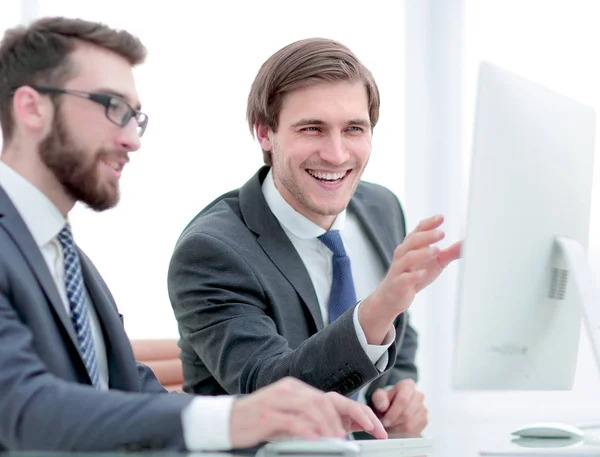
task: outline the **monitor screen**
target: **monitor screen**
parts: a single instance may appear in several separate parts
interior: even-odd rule
[[[475,122],[466,229],[459,267],[458,299],[453,374],[453,386],[458,389],[507,390],[566,390],[572,387],[577,359],[582,309],[576,283],[556,241],[557,237],[573,240],[587,252],[594,157],[595,115],[592,108],[488,63],[483,63],[480,69]]]

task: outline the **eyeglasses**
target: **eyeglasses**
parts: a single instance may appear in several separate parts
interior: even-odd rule
[[[147,127],[148,119],[147,115],[133,108],[122,98],[114,95],[86,92],[85,91],[71,90],[42,86],[37,86],[33,85],[29,86],[40,93],[47,93],[66,94],[88,99],[105,107],[105,114],[107,119],[113,123],[121,127],[125,127],[131,119],[135,117],[138,136],[142,137]]]

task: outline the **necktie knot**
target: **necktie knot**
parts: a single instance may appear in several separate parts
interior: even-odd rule
[[[63,249],[73,249],[74,242],[70,226],[71,225],[67,223],[59,233],[57,237]]]
[[[332,230],[326,232],[318,237],[320,241],[324,243],[332,252],[335,257],[342,257],[346,256],[346,252],[344,246],[339,230]]]

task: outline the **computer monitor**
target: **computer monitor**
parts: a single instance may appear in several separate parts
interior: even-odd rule
[[[453,374],[453,384],[456,389],[507,390],[566,390],[572,388],[577,358],[582,311],[586,320],[596,356],[600,361],[600,302],[590,297],[595,294],[593,282],[586,259],[591,204],[595,130],[595,114],[592,108],[488,63],[483,63],[480,68],[466,227],[459,269],[458,299]]]

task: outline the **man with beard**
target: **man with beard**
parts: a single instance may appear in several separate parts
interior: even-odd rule
[[[0,121],[4,140],[0,169],[0,450],[81,450],[85,451],[162,449],[185,450],[222,449],[252,446],[271,438],[290,435],[308,438],[343,436],[349,429],[368,429],[385,438],[383,427],[369,408],[358,406],[341,396],[324,393],[290,378],[250,396],[237,397],[196,397],[185,394],[167,394],[149,368],[136,363],[115,304],[108,289],[90,260],[76,247],[67,215],[78,200],[99,212],[115,205],[119,198],[119,179],[130,153],[138,149],[149,118],[141,112],[131,68],[144,61],[146,50],[137,38],[124,31],[117,31],[98,23],[66,18],[48,18],[8,31],[0,45]]]
[[[447,265],[459,255],[459,243],[443,250],[433,245],[444,238],[441,215],[424,220],[407,237],[401,205],[389,189],[359,180],[371,154],[372,130],[379,117],[379,93],[373,77],[347,47],[328,39],[307,39],[290,44],[274,54],[261,67],[249,93],[247,115],[250,129],[257,137],[263,151],[265,165],[243,187],[221,196],[193,219],[178,240],[169,268],[169,294],[180,329],[186,391],[206,394],[247,393],[292,375],[318,388],[360,398],[375,409],[389,433],[418,436],[428,422],[422,394],[415,387],[417,372],[414,360],[418,340],[406,313],[416,293],[435,280]]]

